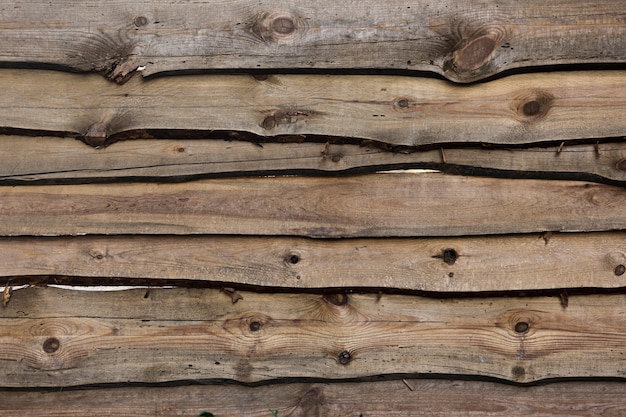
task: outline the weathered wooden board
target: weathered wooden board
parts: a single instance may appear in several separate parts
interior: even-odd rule
[[[626,228],[626,193],[621,187],[570,181],[516,180],[453,176],[436,173],[397,173],[332,178],[288,177],[215,179],[173,184],[153,184],[139,183],[2,187],[0,203],[0,235],[165,234],[210,234],[295,235],[315,237],[449,236],[566,231],[622,230]]]
[[[45,238],[0,238],[0,276],[60,275],[86,277],[109,277],[193,280],[225,282],[258,286],[308,288],[350,288],[361,287],[446,292],[532,290],[564,288],[626,288],[626,233],[567,234],[510,236],[414,239],[363,239],[315,240],[299,238],[270,238],[215,236],[148,236]]]
[[[444,143],[489,143],[507,145],[625,136],[626,132],[626,71],[561,72],[517,75],[474,86],[452,86],[446,81],[424,78],[376,76],[274,75],[262,80],[246,75],[203,75],[170,77],[142,80],[139,76],[122,86],[113,85],[99,76],[48,71],[4,69],[0,73],[0,127],[63,132],[83,136],[92,145],[105,145],[107,138],[121,132],[139,129],[177,129],[243,131],[263,136],[292,135],[328,135],[373,140],[395,145],[414,146]]]
[[[186,2],[145,0],[136,2],[91,0],[79,3],[67,0],[48,3],[19,0],[0,8],[0,40],[0,61],[18,64],[53,64],[79,70],[106,72],[111,79],[122,80],[139,67],[147,74],[175,70],[252,68],[256,69],[371,68],[434,71],[456,81],[476,80],[511,68],[560,64],[626,62],[626,9],[623,0],[606,0],[589,5],[587,0],[519,1],[473,0],[461,2],[450,0],[432,2],[423,0],[361,1],[254,1],[247,0]]]
[[[230,296],[216,289],[146,289],[112,292],[89,292],[35,287],[14,292],[6,308],[0,308],[0,359],[3,363],[0,387],[68,386],[103,383],[228,379],[249,382],[291,377],[348,378],[388,374],[428,374],[479,375],[521,382],[561,377],[626,377],[626,370],[623,366],[626,344],[625,295],[573,296],[564,310],[558,298],[469,298],[436,300],[413,296],[362,294],[331,294],[327,295],[238,293],[243,298],[233,303]]]
[[[352,417],[357,416],[380,417],[464,417],[471,415],[490,417],[526,417],[530,416],[553,417],[586,417],[590,416],[621,417],[626,413],[626,384],[618,382],[566,382],[545,385],[521,387],[489,382],[475,381],[420,379],[405,379],[388,381],[361,383],[354,382],[281,384],[253,387],[234,385],[212,385],[144,388],[140,387],[44,392],[1,391],[0,412],[6,416],[36,415],[40,417],[56,417],[85,416],[97,410],[97,415],[103,416],[134,417],[140,415],[163,417],[198,416],[201,411],[211,412],[217,417],[269,417],[274,409],[279,412],[278,416],[307,417]]]
[[[600,143],[596,145],[580,145],[559,147],[516,149],[450,149],[403,153],[393,153],[373,147],[344,144],[296,143],[265,143],[261,146],[245,141],[199,140],[136,140],[120,142],[97,151],[75,140],[51,137],[0,136],[0,183],[11,184],[45,182],[60,182],[121,181],[131,179],[146,181],[166,181],[194,177],[262,174],[269,175],[303,173],[313,174],[332,173],[369,172],[392,169],[426,168],[477,175],[511,175],[553,178],[577,178],[626,184],[626,143]]]

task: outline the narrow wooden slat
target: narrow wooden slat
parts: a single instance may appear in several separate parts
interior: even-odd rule
[[[372,147],[342,144],[296,143],[265,143],[261,146],[244,141],[198,140],[137,140],[120,142],[97,151],[75,140],[51,137],[0,136],[0,183],[12,183],[46,181],[68,182],[113,181],[134,178],[157,181],[195,176],[256,174],[305,173],[337,173],[353,171],[371,171],[387,169],[426,168],[486,175],[490,170],[507,171],[509,175],[532,176],[583,176],[588,174],[589,180],[612,181],[626,184],[626,143],[601,143],[597,145],[580,145],[559,147],[517,149],[451,149],[406,153],[393,153]]]
[[[449,176],[437,173],[402,174],[398,173],[335,178],[289,177],[217,179],[175,184],[113,184],[3,187],[0,202],[0,235],[165,234],[212,234],[295,235],[316,237],[447,236],[560,231],[594,231],[626,228],[626,194],[623,188],[582,182],[496,179]]]
[[[591,9],[587,0],[519,1],[472,0],[461,2],[450,0],[432,2],[423,0],[363,1],[261,1],[239,0],[223,2],[207,0],[193,2],[144,0],[131,3],[117,0],[104,3],[94,0],[77,3],[67,0],[46,4],[38,2],[19,0],[0,10],[1,61],[19,64],[54,64],[84,71],[96,70],[107,73],[110,78],[121,80],[141,66],[145,74],[184,69],[282,68],[377,68],[434,71],[456,81],[476,80],[511,68],[558,64],[624,62],[626,57],[623,40],[626,35],[626,10],[622,0],[606,0],[594,3]]]
[[[367,239],[313,240],[298,238],[270,238],[206,236],[150,236],[47,238],[0,238],[0,276],[62,275],[84,277],[110,277],[215,281],[260,286],[304,288],[353,288],[362,287],[446,292],[534,290],[564,288],[626,288],[626,274],[618,275],[620,265],[626,265],[626,233],[567,234],[510,236],[414,239]]]
[[[274,75],[262,81],[247,75],[204,75],[156,78],[147,81],[137,78],[122,86],[113,85],[99,76],[48,71],[0,70],[0,127],[65,132],[85,136],[87,143],[102,145],[113,134],[138,129],[179,129],[243,131],[263,136],[290,135],[330,135],[379,141],[395,145],[414,146],[443,143],[489,143],[505,145],[625,136],[626,132],[626,71],[561,72],[517,75],[474,86],[453,86],[442,80],[406,77],[302,75]]]
[[[564,377],[626,377],[626,370],[621,366],[626,349],[625,295],[572,296],[565,310],[557,298],[499,298],[438,300],[400,295],[344,294],[314,295],[239,293],[242,298],[233,304],[230,296],[218,290],[198,289],[145,289],[113,292],[88,292],[35,287],[14,292],[7,306],[0,310],[0,359],[3,363],[0,387],[54,387],[104,383],[223,379],[251,382],[289,377],[348,378],[388,374],[443,374],[478,375],[522,382]]]
[[[399,380],[362,383],[281,384],[255,387],[212,385],[157,388],[127,387],[123,388],[44,392],[1,392],[0,412],[7,416],[36,415],[40,417],[54,417],[85,416],[97,409],[99,415],[110,415],[128,417],[148,414],[155,417],[196,416],[203,411],[211,412],[217,417],[269,417],[274,409],[279,412],[278,416],[307,417],[350,417],[357,416],[380,417],[465,417],[473,414],[488,417],[525,417],[530,416],[553,417],[585,417],[589,416],[620,417],[626,413],[626,384],[618,382],[570,382],[537,386],[519,387],[491,382],[417,379],[408,379],[403,382]]]

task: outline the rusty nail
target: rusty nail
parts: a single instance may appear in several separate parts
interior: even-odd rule
[[[527,322],[523,322],[523,321],[515,324],[515,331],[518,333],[523,333],[527,332],[529,328],[529,324]]]
[[[626,273],[626,267],[624,264],[620,264],[615,268],[614,272],[616,276],[620,276]]]
[[[56,338],[49,338],[44,341],[43,346],[43,350],[47,353],[52,353],[56,352],[59,349],[60,345],[60,341]]]
[[[346,365],[350,362],[351,358],[351,355],[349,351],[342,351],[338,356],[338,357],[340,364],[345,365]]]

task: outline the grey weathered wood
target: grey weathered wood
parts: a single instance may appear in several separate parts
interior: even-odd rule
[[[560,231],[622,230],[626,228],[626,192],[620,187],[572,181],[516,180],[453,176],[436,173],[396,173],[333,178],[289,177],[215,179],[175,184],[154,184],[138,183],[3,187],[0,202],[0,235],[167,234],[210,234],[295,235],[315,237],[449,236]]]
[[[114,277],[142,279],[147,278],[227,282],[259,286],[306,288],[354,288],[363,287],[447,292],[533,290],[564,288],[626,288],[626,274],[616,275],[616,270],[626,263],[626,233],[563,234],[480,237],[413,239],[361,239],[315,240],[299,238],[270,238],[215,236],[141,236],[50,238],[0,238],[0,277],[55,275],[82,277]]]
[[[53,64],[83,71],[99,71],[118,81],[123,80],[140,66],[146,75],[166,71],[196,69],[311,69],[365,68],[434,71],[456,81],[472,81],[512,68],[557,64],[625,62],[626,8],[622,0],[595,1],[591,6],[587,0],[519,1],[473,0],[461,2],[455,0],[429,1],[424,0],[360,1],[263,1],[237,0],[222,2],[207,0],[194,2],[145,0],[132,2],[91,0],[79,3],[64,0],[51,3],[19,0],[0,7],[0,40],[0,61],[21,65]]]
[[[223,176],[249,174],[314,173],[338,173],[354,171],[372,171],[388,169],[425,168],[479,175],[514,175],[544,177],[548,178],[558,176],[568,178],[584,176],[589,180],[612,181],[626,184],[626,143],[601,143],[597,145],[576,145],[559,147],[517,149],[452,149],[424,151],[409,153],[395,153],[368,146],[341,144],[299,143],[265,143],[261,146],[245,141],[201,140],[137,140],[118,142],[106,148],[95,150],[75,140],[53,137],[0,136],[0,183],[25,183],[41,181],[62,182],[116,181],[132,178],[150,181],[217,175]]]
[[[300,75],[277,75],[261,80],[245,75],[207,75],[168,77],[146,80],[137,77],[123,86],[112,84],[97,75],[73,74],[49,71],[0,70],[0,127],[65,132],[74,135],[82,135],[89,144],[101,145],[117,133],[139,129],[181,129],[243,131],[263,136],[292,135],[328,135],[373,140],[395,145],[414,146],[444,143],[488,143],[509,145],[626,136],[626,71],[561,72],[517,75],[474,86],[453,86],[442,80],[407,77]]]
[[[623,363],[626,347],[625,295],[583,296],[570,297],[567,309],[554,297],[524,298],[432,299],[399,295],[345,294],[316,295],[240,293],[243,298],[233,304],[230,296],[220,290],[192,289],[145,289],[111,292],[86,292],[35,287],[14,292],[8,305],[0,310],[0,358],[3,364],[0,387],[55,387],[105,383],[222,379],[250,382],[289,377],[347,378],[389,374],[439,374],[478,375],[522,382],[561,377],[626,377]]]
[[[64,417],[89,415],[95,410],[101,415],[132,417],[148,414],[155,417],[196,416],[203,410],[220,417],[270,417],[272,410],[277,410],[280,416],[305,417],[352,417],[356,416],[381,417],[466,417],[472,414],[488,417],[526,417],[531,416],[554,417],[585,417],[589,416],[620,417],[626,413],[626,384],[614,381],[568,382],[522,387],[491,382],[430,379],[406,379],[389,381],[363,382],[276,384],[254,387],[235,385],[197,385],[173,387],[133,387],[81,390],[58,390],[45,392],[27,391],[1,391],[0,412],[7,416],[36,415],[40,417]]]

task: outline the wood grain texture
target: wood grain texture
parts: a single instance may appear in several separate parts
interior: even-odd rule
[[[7,277],[42,275],[60,275],[80,277],[107,277],[168,279],[212,281],[260,286],[302,288],[356,288],[360,287],[444,292],[533,290],[567,288],[626,288],[626,274],[616,275],[616,268],[626,264],[626,233],[589,233],[585,234],[555,234],[542,239],[540,235],[414,239],[361,239],[315,240],[299,238],[270,238],[215,236],[147,236],[36,238],[0,238],[0,276]]]
[[[45,417],[84,416],[97,409],[100,416],[134,417],[140,415],[163,417],[197,416],[202,410],[220,417],[270,417],[272,409],[279,411],[279,416],[306,417],[352,417],[357,416],[380,417],[465,417],[474,414],[486,417],[525,417],[529,416],[552,417],[586,417],[590,416],[621,417],[626,413],[626,384],[618,382],[565,382],[545,385],[521,387],[490,382],[423,379],[407,379],[405,384],[400,380],[360,383],[320,383],[278,384],[257,387],[213,385],[153,388],[133,387],[71,391],[39,392],[1,392],[0,412],[7,417],[34,415]]]
[[[626,228],[626,194],[621,187],[569,181],[513,180],[452,176],[436,173],[396,173],[333,178],[289,177],[214,179],[175,184],[150,184],[140,183],[3,187],[0,202],[0,235],[175,234],[296,235],[314,237],[452,236],[557,231],[584,231],[621,230]]]
[[[625,295],[572,296],[565,310],[558,298],[469,298],[436,300],[412,296],[364,294],[332,294],[324,295],[239,293],[243,298],[233,304],[231,297],[219,290],[199,289],[145,289],[111,292],[89,292],[35,287],[14,292],[7,307],[0,309],[0,359],[3,363],[0,387],[55,387],[105,383],[227,379],[249,382],[291,377],[303,377],[336,379],[391,374],[419,375],[423,374],[478,375],[520,382],[566,377],[626,377],[626,370],[621,366],[626,349]]]
[[[100,147],[118,133],[141,129],[174,129],[242,131],[266,137],[290,135],[327,135],[379,141],[393,145],[414,146],[447,143],[485,143],[510,145],[625,136],[626,130],[626,71],[559,72],[515,75],[487,83],[470,86],[454,86],[446,81],[424,78],[376,76],[276,75],[260,80],[248,75],[203,75],[170,77],[142,80],[139,76],[122,86],[113,85],[99,76],[48,71],[0,70],[0,127],[63,132],[84,137],[87,143]]]
[[[148,181],[162,181],[209,176],[232,176],[258,174],[274,175],[281,174],[339,174],[353,172],[371,172],[389,169],[434,169],[478,175],[509,175],[570,178],[583,177],[591,181],[608,181],[626,185],[626,143],[601,143],[597,145],[579,145],[565,146],[559,151],[558,147],[518,149],[449,149],[415,152],[409,154],[388,152],[374,147],[342,144],[298,143],[265,143],[261,146],[247,141],[231,141],[190,139],[172,140],[163,139],[122,141],[102,149],[95,150],[75,140],[53,137],[4,136],[0,138],[0,183],[11,184],[47,182],[84,183],[94,181],[121,181],[130,179]]]
[[[80,5],[68,0],[47,3],[19,0],[0,10],[0,37],[3,41],[0,50],[0,61],[21,65],[52,64],[82,71],[99,71],[118,81],[123,81],[140,66],[146,75],[166,71],[197,69],[312,69],[368,68],[433,71],[456,81],[472,81],[510,69],[529,66],[582,63],[625,62],[626,54],[623,40],[626,35],[626,9],[622,0],[606,0],[589,5],[587,0],[519,1],[474,0],[461,2],[455,1],[395,0],[382,3],[374,0],[334,2],[330,0],[298,1],[205,0],[196,2],[144,0],[130,3],[117,0],[104,3],[96,0],[84,1]]]

